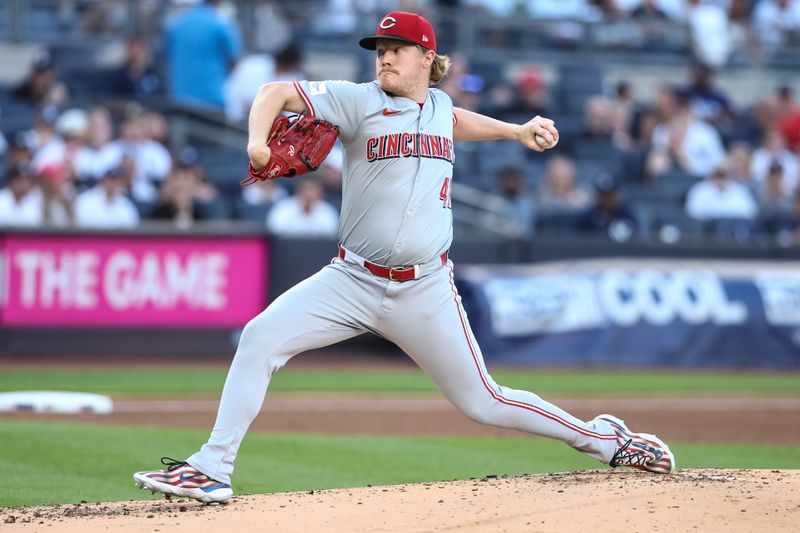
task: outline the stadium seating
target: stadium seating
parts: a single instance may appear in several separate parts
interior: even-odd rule
[[[644,234],[656,238],[663,227],[674,227],[684,235],[739,239],[753,238],[761,232],[774,233],[789,223],[780,217],[765,217],[747,229],[738,221],[716,221],[702,225],[684,214],[685,195],[698,178],[674,169],[649,182],[644,175],[647,146],[620,150],[610,138],[589,136],[584,130],[583,112],[589,98],[608,94],[609,81],[625,79],[636,85],[638,64],[648,73],[640,79],[652,90],[655,83],[682,83],[673,76],[690,66],[688,29],[680,24],[672,27],[662,43],[644,42],[640,47],[618,44],[619,28],[631,27],[631,21],[580,22],[577,26],[585,40],[562,40],[547,30],[552,21],[527,19],[523,13],[508,20],[465,8],[441,9],[439,23],[463,33],[442,41],[463,48],[445,52],[464,56],[470,73],[482,76],[488,88],[511,82],[520,65],[541,64],[551,97],[546,114],[555,120],[561,136],[558,148],[541,154],[526,150],[517,144],[498,141],[479,145],[457,144],[454,180],[488,192],[496,191],[498,174],[505,166],[516,165],[524,170],[529,191],[533,191],[541,181],[547,159],[556,154],[573,158],[579,183],[588,184],[601,169],[618,177],[624,198],[633,206]],[[0,2],[0,40],[4,31],[8,42],[17,40],[50,48],[60,76],[72,95],[70,106],[88,107],[108,100],[108,76],[116,63],[108,58],[118,55],[128,35],[85,32],[79,23],[81,15],[94,6],[94,2],[79,2],[69,17],[56,0],[22,0],[23,9],[14,11],[8,2]],[[206,207],[211,218],[235,217],[247,220],[264,220],[268,208],[242,205],[239,182],[245,176],[247,160],[243,151],[208,143],[216,130],[222,135],[232,127],[220,117],[205,117],[203,136],[186,126],[169,140],[175,144],[207,142],[200,150],[200,160],[207,178],[222,194],[220,202]],[[372,78],[374,66],[371,57],[346,45],[349,37],[340,34],[337,47],[329,48],[330,37],[314,31],[296,31],[300,48],[348,54],[357,76],[365,80]],[[12,99],[8,85],[0,90],[0,129],[9,140],[15,132],[32,127],[37,112],[32,105]],[[779,72],[792,74],[800,64],[797,49],[783,49],[763,59],[759,68],[780,68]],[[743,138],[751,142],[758,141],[760,133],[753,123],[750,108],[737,109],[739,128],[726,134],[725,141]],[[569,231],[574,225],[573,215],[541,215],[536,230],[543,233]],[[283,5],[296,29],[310,25],[305,12],[320,2],[309,0]],[[188,110],[161,101],[143,102],[172,117],[182,117]],[[502,118],[520,124],[532,117],[517,112]],[[237,16],[248,17],[255,7],[243,2]],[[737,69],[753,67],[739,55],[735,63]],[[157,16],[165,16],[170,3],[157,7]],[[158,44],[158,31],[152,31],[152,44]],[[763,95],[749,94],[751,101]],[[247,136],[241,127],[236,134]]]

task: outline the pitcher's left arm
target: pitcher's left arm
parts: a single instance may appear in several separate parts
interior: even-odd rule
[[[540,152],[555,145],[558,141],[558,132],[552,120],[540,116],[536,116],[526,123],[521,125],[505,122],[477,113],[460,108],[454,106],[455,122],[453,132],[455,141],[481,141],[507,139],[519,142],[531,149]],[[542,137],[548,142],[543,147],[535,141],[536,134]]]

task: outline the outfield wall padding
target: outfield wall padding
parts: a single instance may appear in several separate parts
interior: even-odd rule
[[[745,246],[729,242],[686,242],[669,246],[643,241],[619,242],[574,236],[527,239],[483,239],[457,235],[450,253],[456,267],[456,278],[478,338],[489,361],[556,365],[721,366],[775,368],[796,368],[800,323],[776,324],[774,316],[792,317],[798,297],[792,279],[772,283],[751,275],[753,261],[788,273],[800,271],[800,248],[761,244]],[[270,301],[329,262],[338,249],[335,239],[283,239],[268,235],[262,228],[232,224],[203,224],[181,232],[167,226],[150,226],[131,231],[97,231],[0,229],[0,357],[30,357],[50,354],[161,357],[231,357],[241,328]],[[615,279],[613,273],[623,267],[633,269],[626,284],[651,284],[658,299],[658,283],[699,283],[703,288],[716,287],[717,300],[704,295],[703,306],[721,305],[715,313],[744,306],[747,319],[736,323],[718,323],[710,310],[707,320],[689,324],[700,307],[673,311],[668,324],[651,323],[663,306],[643,309],[630,323],[618,321],[634,311],[623,305],[616,311],[601,306],[591,321],[587,310],[608,302],[597,297]],[[345,351],[360,349],[394,351],[388,343],[368,334],[347,343]],[[670,273],[678,260],[695,260],[693,280],[679,279]],[[668,265],[666,277],[654,278],[639,267],[656,261]],[[514,332],[514,328],[533,320],[558,326]],[[719,265],[739,265],[742,275],[720,274]],[[499,296],[504,282],[514,304]],[[564,328],[581,316],[581,327]],[[667,292],[669,298],[680,297],[680,291]],[[707,262],[717,261],[709,275]],[[516,282],[506,279],[513,269]]]

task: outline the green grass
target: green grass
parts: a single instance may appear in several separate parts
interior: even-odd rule
[[[603,396],[638,395],[800,395],[800,374],[728,373],[702,373],[609,371],[597,372],[518,370],[503,369],[491,372],[496,381],[502,385],[550,395]],[[3,369],[0,391],[21,390],[66,390],[112,394],[151,394],[216,395],[221,391],[227,371],[226,367],[121,367],[123,368]],[[395,368],[380,370],[288,368],[277,373],[270,386],[271,391],[288,392],[432,392],[436,390],[429,378],[414,368]]]
[[[557,442],[530,438],[381,437],[271,434],[250,433],[246,438],[240,452],[234,484],[237,493],[244,494],[457,479],[494,474],[517,474],[599,468],[599,464]],[[0,506],[105,501],[156,498],[132,486],[131,473],[137,470],[155,468],[162,454],[182,458],[194,452],[207,437],[207,431],[176,429],[97,426],[79,424],[0,421],[0,470],[4,478],[0,493]],[[780,446],[671,443],[682,467],[779,468],[800,468],[800,446]]]

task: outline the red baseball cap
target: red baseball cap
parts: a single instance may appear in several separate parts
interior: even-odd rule
[[[519,89],[526,92],[539,90],[544,87],[545,81],[539,69],[534,66],[525,67],[521,72],[517,82]]]
[[[436,51],[436,38],[431,23],[419,14],[398,11],[394,11],[383,17],[378,25],[376,35],[362,38],[359,42],[360,47],[370,50],[375,50],[377,39],[392,39],[409,42]]]
[[[63,181],[66,176],[64,164],[58,162],[48,162],[41,167],[38,171],[38,176],[41,181],[51,183],[57,183]]]

